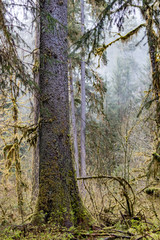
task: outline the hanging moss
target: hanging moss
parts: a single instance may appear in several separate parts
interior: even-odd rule
[[[103,56],[103,54],[105,50],[113,44],[119,41],[126,42],[134,35],[138,33],[138,32],[141,28],[147,26],[144,24],[140,24],[139,26],[129,32],[125,35],[123,36],[119,34],[121,36],[108,44],[107,45],[103,44],[103,46],[96,49],[95,50],[94,52],[95,56],[99,56],[99,61]],[[100,62],[98,65],[99,68],[100,64]]]

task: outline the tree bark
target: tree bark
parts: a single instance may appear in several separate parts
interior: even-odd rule
[[[82,53],[81,70],[81,176],[86,176],[86,155],[85,142],[85,138],[86,120],[86,108],[85,91],[85,68],[84,53],[84,49],[82,46]],[[81,28],[82,36],[84,33],[84,0],[81,0]]]
[[[14,129],[14,148],[13,159],[15,163],[15,167],[16,183],[17,196],[18,202],[18,211],[21,217],[22,223],[24,222],[24,208],[23,210],[24,203],[23,198],[22,181],[22,175],[20,159],[20,148],[18,139],[17,135],[18,137],[18,114],[17,99],[17,95],[15,92],[15,88],[14,90],[12,86],[11,88],[11,94],[13,107],[13,111]]]
[[[77,135],[76,120],[75,111],[74,98],[73,81],[72,64],[70,59],[69,68],[70,77],[69,75],[70,81],[70,87],[71,103],[71,108],[72,114],[71,112],[72,117],[73,133],[74,150],[75,166],[76,172],[76,176],[79,177],[79,161],[78,144]]]
[[[40,160],[39,161],[39,192],[37,205],[36,209],[37,213],[37,218],[35,216],[35,221],[39,219],[38,214],[43,212],[45,222],[52,220],[56,223],[69,227],[72,225],[77,225],[85,222],[86,217],[84,213],[84,209],[79,196],[71,155],[69,129],[69,111],[68,88],[67,50],[67,0],[52,0],[41,2],[41,10],[40,19],[41,23],[40,40],[40,78],[39,82],[40,92],[40,111],[41,125],[39,131]]]
[[[160,49],[160,31],[158,27],[157,28],[155,32],[155,27],[153,19],[153,12],[152,8],[150,8],[147,10],[142,12],[143,15],[146,20],[147,26],[146,28],[147,32],[148,42],[150,58],[151,62],[152,74],[153,87],[156,99],[156,115],[157,135],[157,142],[156,151],[159,155],[160,153],[160,62],[158,58],[158,56]]]
[[[37,141],[35,146],[34,147],[33,151],[32,170],[32,202],[35,203],[38,196],[39,184],[39,138],[37,138]],[[36,68],[35,66],[34,78],[35,82],[39,87],[39,71],[40,53],[39,49],[40,45],[40,27],[39,8],[39,0],[36,0],[36,5],[37,9],[36,16],[36,25],[35,30],[36,34],[35,39],[35,45],[36,49],[34,58],[35,64]],[[39,120],[39,91],[37,90],[35,91],[34,100],[34,124],[37,125]],[[37,131],[37,135],[39,134]]]

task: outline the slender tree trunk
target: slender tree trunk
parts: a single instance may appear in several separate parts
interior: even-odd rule
[[[12,87],[13,83],[12,82],[10,83],[11,89],[11,96],[13,107],[13,111],[14,129],[14,145],[13,160],[15,163],[15,168],[16,182],[16,186],[18,202],[18,211],[21,217],[22,223],[24,222],[24,218],[23,203],[23,198],[22,181],[22,173],[21,169],[20,156],[19,154],[20,150],[18,136],[18,115],[17,98],[18,94],[17,94],[15,89]],[[16,86],[16,81],[15,84]]]
[[[39,192],[36,210],[38,214],[33,221],[40,220],[39,215],[43,211],[45,222],[53,220],[53,222],[69,227],[72,225],[77,225],[85,222],[86,217],[84,211],[81,200],[79,196],[71,154],[69,132],[69,111],[68,88],[67,50],[67,0],[59,1],[51,0],[41,2],[41,10],[40,53],[40,57],[41,61],[40,66],[40,75],[39,84],[41,97],[40,111],[41,125],[39,131],[40,140],[39,178]]]
[[[76,172],[76,176],[79,177],[79,162],[78,145],[77,135],[76,120],[75,111],[74,98],[73,81],[72,64],[70,59],[69,67],[70,79],[70,88],[71,102],[72,120],[73,130],[73,134],[74,150],[75,166]]]
[[[32,201],[34,204],[38,196],[39,182],[39,138],[37,138],[37,142],[35,147],[34,145],[33,153],[32,170]],[[39,0],[36,0],[37,9],[36,20],[36,25],[35,30],[36,34],[35,39],[36,39],[35,46],[36,49],[34,59],[35,63],[34,80],[38,87],[39,85],[39,67],[40,59],[39,57],[40,53],[39,49],[40,45],[40,27],[39,8]],[[39,91],[37,90],[35,91],[34,100],[34,124],[37,125],[39,120]],[[38,132],[37,133],[38,135]]]
[[[81,70],[81,176],[86,176],[86,155],[85,142],[85,138],[86,120],[86,108],[85,91],[85,70],[84,53],[84,48],[82,48],[82,53]],[[81,31],[83,35],[84,33],[84,0],[81,0]]]

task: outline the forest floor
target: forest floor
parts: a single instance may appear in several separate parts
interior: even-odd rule
[[[60,228],[53,225],[48,225],[34,226],[30,224],[15,226],[4,227],[0,227],[0,240],[36,240],[34,239],[41,240],[80,240],[84,239],[89,240],[112,240],[117,239],[144,240],[148,240],[152,239],[156,240],[160,240],[160,228],[159,228],[151,223],[140,220],[132,220],[128,226],[128,227],[124,225],[119,222],[114,226],[104,227],[95,226],[88,230],[83,230],[79,228],[72,227],[68,229],[60,227]]]
[[[138,182],[137,185],[133,185],[134,189],[125,181],[120,178],[112,177],[109,182],[98,182],[91,185],[90,183],[86,184],[87,193],[84,200],[84,204],[91,215],[93,221],[91,227],[84,230],[79,227],[72,227],[68,228],[58,227],[51,222],[46,225],[42,219],[41,225],[36,226],[28,222],[33,218],[34,208],[27,212],[28,208],[26,208],[26,212],[28,213],[27,218],[22,221],[26,223],[21,225],[22,220],[17,213],[16,202],[16,197],[13,205],[16,210],[12,209],[9,204],[4,204],[9,202],[5,199],[3,199],[4,207],[3,215],[0,219],[1,224],[0,227],[0,240],[75,240],[112,240],[116,239],[143,240],[160,240],[160,208],[159,199],[160,195],[159,188],[154,185],[147,188],[147,192],[141,190],[146,189],[146,185]],[[13,201],[14,192],[11,192],[10,197]],[[137,187],[138,183],[142,187]],[[122,183],[120,186],[119,182]]]

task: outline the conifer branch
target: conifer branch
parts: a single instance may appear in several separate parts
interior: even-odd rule
[[[140,24],[139,26],[129,32],[125,35],[123,36],[119,34],[121,36],[118,38],[106,45],[105,44],[101,47],[97,48],[95,51],[95,56],[97,56],[97,55],[101,57],[106,49],[110,46],[118,41],[122,40],[120,41],[125,42],[129,39],[135,34],[139,33],[138,32],[141,28],[146,26],[146,24]]]

